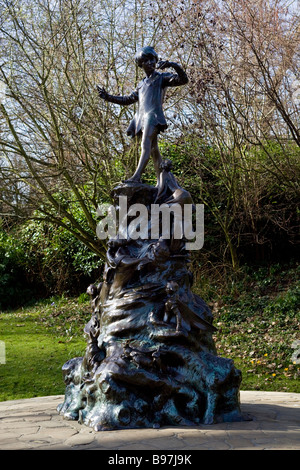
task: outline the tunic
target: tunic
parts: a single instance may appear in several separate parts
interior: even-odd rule
[[[129,96],[116,96],[108,95],[106,100],[121,105],[129,105],[138,102],[138,109],[127,130],[127,135],[134,137],[142,132],[146,127],[151,126],[157,127],[158,133],[165,130],[168,126],[163,111],[163,103],[166,87],[173,86],[178,86],[186,84],[188,80],[184,71],[182,69],[178,74],[166,73],[159,73],[155,70],[150,77],[145,77],[138,85],[135,91],[133,91]]]

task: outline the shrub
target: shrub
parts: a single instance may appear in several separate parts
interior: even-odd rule
[[[27,278],[24,266],[25,253],[21,242],[18,237],[15,237],[0,230],[0,309],[5,309],[14,307],[20,304],[28,302],[32,295],[32,290]]]
[[[81,295],[90,283],[98,280],[103,262],[100,258],[66,230],[42,221],[30,221],[10,233],[0,230],[0,309],[4,310],[10,308],[26,305],[30,300],[53,295]]]
[[[32,280],[39,279],[44,291],[45,295],[61,294],[76,295],[82,293],[90,282],[94,282],[99,276],[102,262],[96,254],[91,252],[88,248],[69,232],[65,229],[43,221],[31,221],[21,228],[21,235],[26,257],[25,263],[27,272]]]

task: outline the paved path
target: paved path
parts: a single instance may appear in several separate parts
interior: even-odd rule
[[[252,415],[253,420],[235,423],[226,423],[208,426],[204,425],[194,427],[166,427],[159,429],[142,429],[95,432],[91,429],[76,422],[64,420],[56,411],[57,405],[63,401],[63,396],[55,396],[0,402],[0,450],[32,449],[45,450],[75,450],[90,449],[127,451],[150,450],[154,451],[163,450],[175,451],[202,450],[300,450],[300,394],[289,393],[241,391],[241,402],[242,412]]]

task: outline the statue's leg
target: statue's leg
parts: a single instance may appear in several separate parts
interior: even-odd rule
[[[159,186],[161,169],[160,168],[162,161],[162,157],[159,150],[158,143],[158,139],[157,132],[153,139],[152,144],[151,153],[157,178],[157,186]]]
[[[157,141],[157,128],[151,125],[146,125],[143,131],[142,137],[141,148],[141,154],[137,169],[134,174],[128,181],[140,181],[142,175],[150,158],[152,151],[153,142]]]

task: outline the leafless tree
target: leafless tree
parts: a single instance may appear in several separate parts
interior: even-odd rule
[[[138,158],[138,147],[126,137],[124,130],[134,112],[134,107],[117,107],[97,99],[96,84],[102,85],[113,94],[128,94],[141,78],[133,60],[137,47],[149,44],[156,47],[162,58],[176,60],[184,66],[190,78],[189,85],[168,96],[166,107],[170,126],[164,142],[193,142],[189,149],[193,154],[194,171],[203,179],[199,189],[199,199],[207,205],[223,232],[233,265],[238,266],[236,250],[239,240],[238,221],[248,224],[257,243],[265,242],[256,224],[266,193],[266,187],[283,187],[292,198],[299,192],[299,122],[300,104],[297,98],[299,50],[299,12],[295,9],[297,1],[277,0],[242,1],[191,0],[1,0],[0,7],[0,89],[0,167],[1,211],[5,214],[14,214],[21,218],[41,217],[69,230],[92,250],[102,256],[105,247],[95,237],[96,218],[95,214],[98,203],[109,199],[110,190],[117,181],[132,174]],[[218,152],[216,164],[212,165],[208,158],[211,151]],[[84,224],[76,216],[79,210],[84,216]],[[222,205],[217,191],[222,186]],[[276,223],[285,225],[279,216]]]

